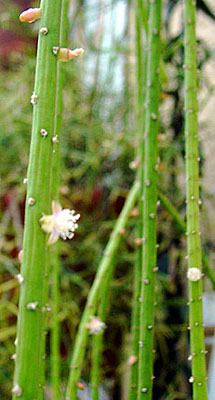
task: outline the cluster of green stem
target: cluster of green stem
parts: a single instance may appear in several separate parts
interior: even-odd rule
[[[188,264],[188,278],[190,269],[195,268],[199,272],[202,268],[201,263],[202,257],[201,253],[200,232],[199,209],[199,154],[198,131],[198,125],[197,76],[197,59],[196,36],[196,0],[184,0],[184,7],[185,31],[185,65],[185,128],[186,150],[186,172],[187,194],[187,228]],[[205,359],[205,353],[204,334],[202,310],[202,281],[201,276],[197,280],[189,279],[189,321],[192,367],[192,376],[189,382],[193,384],[193,400],[207,400],[207,394],[206,368]]]
[[[61,103],[60,82],[60,73],[56,56],[53,52],[53,47],[59,46],[62,27],[62,16],[63,4],[62,0],[56,0],[54,5],[47,0],[41,0],[41,7],[42,13],[40,28],[37,56],[35,84],[32,98],[33,110],[33,122],[29,164],[27,176],[27,193],[25,217],[25,224],[23,246],[23,260],[21,268],[21,275],[23,279],[20,297],[18,323],[17,347],[13,394],[13,398],[21,397],[26,400],[43,399],[45,355],[46,319],[49,267],[49,252],[46,235],[41,229],[39,221],[43,213],[50,214],[51,200],[57,196],[57,191],[59,160],[59,128],[62,110],[58,108]]]

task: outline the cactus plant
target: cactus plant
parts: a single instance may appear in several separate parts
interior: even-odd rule
[[[49,251],[46,234],[41,228],[39,221],[44,213],[48,214],[51,207],[51,202],[57,195],[59,159],[59,131],[61,115],[61,86],[60,73],[57,56],[64,26],[63,19],[64,2],[59,0],[53,4],[46,0],[41,0],[41,8],[26,10],[19,19],[23,22],[32,22],[41,16],[39,35],[34,92],[30,100],[33,105],[33,116],[32,135],[29,164],[27,176],[27,192],[25,216],[25,224],[23,246],[23,257],[21,269],[21,275],[22,279],[18,320],[18,332],[16,342],[17,348],[14,384],[12,391],[14,400],[21,395],[23,399],[43,399],[45,352],[45,337],[46,333],[45,322],[46,318],[49,269]]]
[[[157,192],[157,144],[158,122],[159,92],[159,66],[160,44],[161,3],[161,0],[149,2],[149,20],[147,45],[148,49],[146,77],[147,75],[147,83],[145,107],[145,114],[144,141],[142,161],[144,170],[141,185],[141,198],[143,202],[142,213],[143,228],[142,247],[142,265],[140,297],[141,301],[140,306],[140,324],[139,347],[138,381],[137,396],[138,400],[143,399],[152,399],[153,365],[153,339],[154,317],[154,289],[156,265],[156,214]]]
[[[198,119],[197,114],[198,110],[197,91],[197,57],[196,34],[196,0],[185,0],[184,5],[185,35],[184,41],[185,53],[185,61],[184,65],[185,71],[185,121],[186,159],[187,215],[187,229],[188,267],[189,297],[189,323],[191,350],[191,354],[189,358],[192,360],[192,375],[188,381],[193,384],[193,400],[201,399],[202,400],[207,399],[207,389],[205,356],[204,333],[202,311],[202,277],[200,232],[199,209],[199,154],[198,131]]]

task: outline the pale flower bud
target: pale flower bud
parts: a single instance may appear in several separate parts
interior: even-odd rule
[[[194,268],[189,268],[187,274],[187,278],[190,280],[195,282],[196,281],[200,280],[202,276],[202,273],[200,269],[198,268],[192,267]]]
[[[41,17],[42,13],[42,12],[41,8],[30,8],[24,11],[20,14],[19,18],[21,22],[26,22],[31,23],[35,21]]]
[[[73,50],[71,50],[67,48],[60,48],[58,54],[58,60],[62,62],[67,62],[72,59],[80,57],[84,52],[85,51],[81,48],[77,48]]]
[[[86,324],[87,329],[89,329],[89,333],[93,335],[96,335],[102,332],[103,332],[106,327],[105,323],[101,321],[101,319],[99,317],[93,316],[88,324]]]

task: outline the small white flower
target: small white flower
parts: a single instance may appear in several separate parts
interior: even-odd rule
[[[99,317],[93,316],[88,324],[86,324],[87,329],[89,329],[89,333],[95,335],[99,334],[99,333],[103,332],[106,327],[106,324],[104,322],[103,323]]]
[[[189,268],[187,274],[187,278],[192,281],[197,281],[201,279],[202,275],[202,273],[200,269],[198,268],[192,267],[194,268]]]
[[[49,245],[55,243],[58,239],[60,237],[65,240],[67,239],[72,239],[74,235],[74,231],[76,230],[78,226],[77,221],[80,217],[80,213],[75,215],[75,211],[67,209],[62,209],[61,205],[56,201],[52,201],[52,209],[53,215],[43,215],[40,221],[41,227],[45,232],[50,233],[50,236],[48,242]]]

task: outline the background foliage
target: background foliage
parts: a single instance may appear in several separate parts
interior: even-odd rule
[[[60,318],[61,322],[62,391],[66,382],[72,345],[88,291],[116,218],[119,214],[136,173],[130,166],[137,152],[136,104],[136,88],[134,7],[130,0],[78,0],[70,5],[70,42],[72,48],[82,46],[87,50],[82,60],[65,66],[64,113],[62,131],[62,152],[61,201],[64,207],[74,207],[81,215],[78,232],[72,242],[61,242],[60,250],[61,270],[60,286],[61,290]],[[1,156],[0,171],[1,183],[0,196],[0,251],[0,340],[0,395],[1,399],[9,399],[12,385],[14,344],[19,288],[14,276],[19,270],[18,253],[22,246],[25,192],[23,182],[27,169],[31,129],[32,107],[29,100],[32,93],[34,77],[37,25],[22,26],[17,17],[21,9],[28,8],[30,1],[12,1],[8,3],[0,1],[0,56],[0,152]],[[186,296],[186,279],[185,240],[179,229],[163,207],[158,206],[158,240],[160,244],[158,256],[159,273],[157,282],[156,341],[154,399],[189,399],[190,385],[186,382],[189,375]],[[180,1],[164,2],[164,19],[161,76],[162,98],[159,143],[159,187],[171,200],[183,216],[185,212],[184,147],[183,128],[183,55],[182,38],[183,28],[180,17]],[[126,399],[127,362],[130,339],[129,334],[132,303],[133,271],[135,256],[135,228],[137,217],[134,209],[117,258],[117,267],[111,287],[110,306],[105,337],[103,368],[104,387],[113,399]],[[213,97],[214,83],[210,78],[210,69],[213,64],[210,42],[200,34],[198,45],[200,101],[200,132],[210,133],[213,128],[213,120],[205,121],[205,110]],[[207,183],[208,163],[212,162],[209,149],[213,142],[209,134],[208,143],[204,140],[200,150],[202,154],[201,169],[202,179],[201,196],[204,201],[202,211],[204,218],[202,225],[204,249],[213,261],[213,227],[208,221],[215,218],[212,208],[213,191]],[[198,1],[198,17],[205,22],[214,21],[214,13],[206,2]],[[90,366],[90,344],[82,380],[88,382]],[[205,288],[210,291],[210,284],[206,280]],[[49,398],[49,389],[47,385],[47,398]]]

